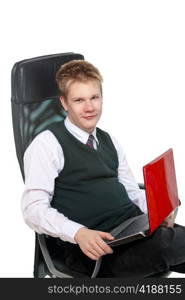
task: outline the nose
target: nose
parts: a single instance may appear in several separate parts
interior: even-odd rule
[[[94,109],[94,108],[93,104],[91,100],[86,100],[85,103],[85,108],[84,106],[85,111],[93,111]]]

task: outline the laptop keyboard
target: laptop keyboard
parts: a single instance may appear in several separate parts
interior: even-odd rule
[[[111,231],[111,234],[117,239],[129,236],[130,235],[141,232],[146,231],[149,229],[148,216],[147,214],[143,214],[136,217],[134,217],[124,222]]]

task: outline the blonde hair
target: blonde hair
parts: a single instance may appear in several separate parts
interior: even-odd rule
[[[102,94],[102,83],[103,79],[98,69],[90,63],[86,61],[82,60],[73,60],[61,66],[56,74],[56,79],[61,95],[67,98],[67,94],[70,86],[73,82],[77,81],[81,81],[95,80],[99,82],[101,92]]]

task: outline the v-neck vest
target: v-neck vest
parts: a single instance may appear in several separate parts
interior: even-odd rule
[[[108,133],[97,128],[97,137],[99,144],[96,150],[82,143],[71,134],[66,128],[63,121],[51,125],[48,129],[54,134],[63,150],[65,160],[63,169],[55,180],[55,185],[54,194],[50,205],[55,208],[67,217],[72,220],[93,229],[108,231],[130,217],[138,213],[138,208],[129,198],[125,188],[118,180],[118,159],[117,152],[111,139]]]

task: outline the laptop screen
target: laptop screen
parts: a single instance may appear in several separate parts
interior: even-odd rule
[[[160,156],[148,164],[143,167],[143,171],[146,193],[150,230],[151,234],[158,227],[163,223],[164,219],[176,208],[180,205],[180,200],[179,202],[178,194],[176,178],[174,162],[173,154],[173,150],[171,148]]]

